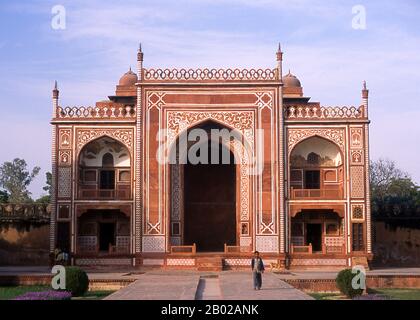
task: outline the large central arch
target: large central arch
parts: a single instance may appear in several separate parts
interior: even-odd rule
[[[209,135],[209,140],[207,144],[209,159],[209,164],[192,164],[187,157],[188,151],[194,143],[189,142],[186,151],[179,150],[178,140],[171,147],[170,153],[176,152],[176,164],[169,164],[171,201],[170,234],[170,245],[191,245],[195,243],[198,251],[219,252],[224,250],[224,244],[231,245],[240,245],[241,235],[247,235],[248,230],[242,230],[241,215],[244,208],[241,204],[245,200],[250,201],[247,193],[243,194],[245,181],[242,177],[244,168],[243,159],[244,155],[240,155],[245,149],[239,141],[211,141],[211,130],[216,129],[221,130],[229,128],[215,121],[209,120],[196,125],[186,130],[187,134],[194,129],[204,129]],[[212,152],[219,152],[219,164],[210,164]],[[221,163],[225,155],[229,154],[229,161],[225,164]],[[249,185],[244,189],[248,191]],[[240,143],[242,148],[237,147]]]

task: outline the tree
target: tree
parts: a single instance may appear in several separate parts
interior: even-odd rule
[[[48,192],[48,195],[51,196],[52,188],[52,176],[51,172],[46,172],[46,186],[43,187],[43,190]]]
[[[42,196],[35,201],[35,203],[40,204],[49,204],[51,200],[51,199],[50,195],[45,195],[43,196]]]
[[[3,190],[0,190],[0,203],[7,203],[9,199],[9,193],[8,195],[7,191]]]
[[[401,179],[410,179],[409,175],[398,168],[397,167],[395,162],[391,160],[387,159],[379,159],[379,160],[371,162],[370,167],[371,174],[370,175],[370,183],[373,194],[378,197],[382,199],[387,195],[389,188],[393,181]]]
[[[372,201],[372,215],[379,217],[399,217],[420,215],[419,207],[420,199],[420,194],[419,189],[408,174],[399,169],[394,162],[388,159],[380,159],[371,163],[371,174],[370,178]]]
[[[40,171],[40,167],[34,167],[30,173],[28,170],[26,160],[17,158],[10,162],[5,162],[0,168],[0,184],[9,194],[9,202],[14,203],[18,203],[27,202],[31,201],[30,194],[27,188]]]

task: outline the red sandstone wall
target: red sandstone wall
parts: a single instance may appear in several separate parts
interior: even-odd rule
[[[375,233],[373,245],[374,256],[373,265],[379,267],[420,267],[420,229],[399,227],[393,228],[385,223],[386,222],[374,222]]]
[[[37,226],[26,224],[0,224],[0,266],[9,265],[48,265],[49,261],[49,225],[43,225]]]

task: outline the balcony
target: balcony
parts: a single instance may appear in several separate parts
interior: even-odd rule
[[[326,244],[326,243],[322,244],[322,251],[316,252],[313,251],[312,245],[311,243],[308,245],[296,245],[292,244],[291,247],[291,253],[294,254],[315,254],[313,253],[322,254],[344,254],[345,252],[345,246],[344,244],[338,245],[330,245]]]
[[[131,187],[128,183],[127,185],[117,185],[116,189],[96,189],[96,185],[79,185],[78,199],[82,200],[132,200],[131,193]]]
[[[99,236],[77,236],[77,253],[83,255],[125,255],[130,253],[130,236],[117,236],[115,240],[115,244],[108,244],[107,250],[100,250],[99,240]]]
[[[338,187],[331,189],[297,189],[292,187],[291,190],[291,199],[294,200],[307,200],[316,199],[331,200],[335,200],[342,199],[343,197],[343,193],[342,188]]]

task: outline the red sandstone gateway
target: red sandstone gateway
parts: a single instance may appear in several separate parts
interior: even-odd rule
[[[290,73],[282,75],[282,53],[279,47],[275,69],[143,69],[143,53],[139,48],[137,74],[129,70],[120,80],[114,96],[91,107],[61,107],[58,102],[59,92],[56,86],[53,92],[53,136],[52,155],[54,188],[52,202],[54,214],[51,223],[51,251],[58,247],[71,253],[72,263],[78,265],[116,265],[215,270],[244,267],[249,268],[251,254],[255,249],[262,253],[265,262],[279,268],[336,267],[364,264],[371,258],[371,229],[368,160],[368,91],[365,84],[362,93],[362,105],[358,107],[324,107],[304,96],[300,81]],[[226,164],[195,164],[178,160],[185,155],[176,148],[182,135],[196,129],[206,132],[225,129],[235,133],[240,139],[218,141],[218,148],[228,153],[233,161]],[[261,154],[262,166],[256,175],[250,157]],[[158,153],[164,143],[167,147],[162,156],[175,156],[176,162],[162,162]],[[188,142],[187,149],[194,147],[194,143]]]

